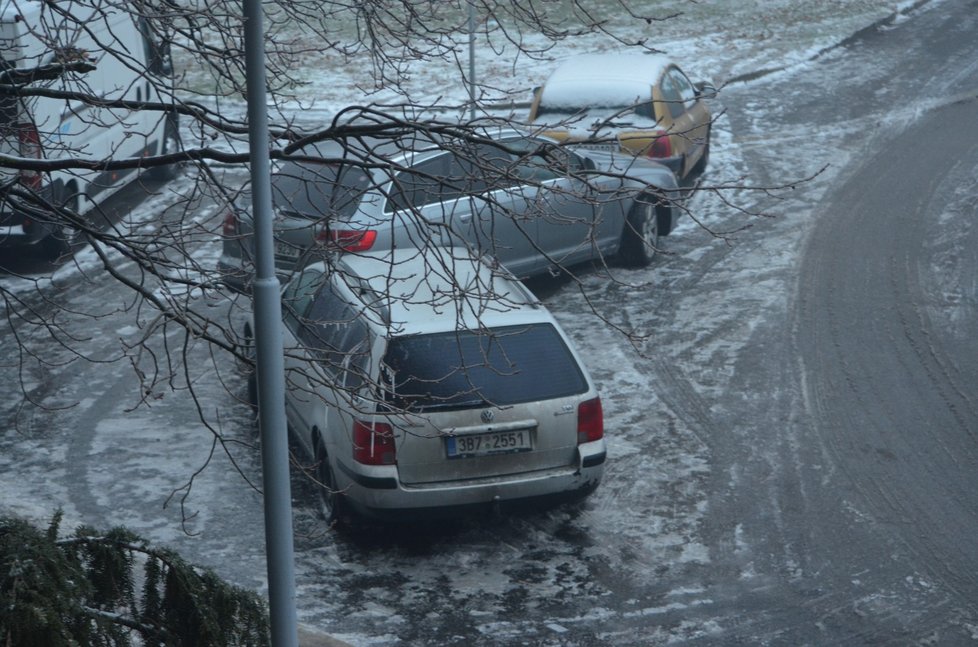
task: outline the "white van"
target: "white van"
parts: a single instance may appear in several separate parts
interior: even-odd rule
[[[179,145],[176,113],[92,106],[92,99],[166,102],[159,89],[171,87],[172,68],[167,45],[156,41],[144,19],[125,10],[125,4],[103,0],[72,0],[50,4],[33,0],[0,0],[0,155],[17,158],[51,159],[119,160],[175,152]],[[34,245],[55,256],[69,251],[81,233],[45,209],[30,205],[24,192],[36,194],[56,206],[62,206],[80,216],[89,213],[103,200],[140,176],[141,169],[104,171],[71,169],[41,173],[15,170],[16,160],[6,162],[0,156],[0,246]],[[157,167],[152,174],[165,180],[173,176],[177,167]],[[54,72],[66,64],[83,67],[85,71]]]

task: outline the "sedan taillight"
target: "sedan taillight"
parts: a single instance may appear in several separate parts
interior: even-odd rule
[[[319,233],[316,238],[320,244],[339,249],[348,252],[362,252],[367,251],[373,247],[377,237],[377,230],[337,230],[327,229]]]
[[[353,430],[353,457],[355,461],[368,465],[392,465],[396,463],[396,449],[392,426],[386,423],[355,420]]]
[[[600,440],[603,436],[603,412],[600,398],[596,398],[580,403],[578,410],[578,425],[577,440],[579,444]]]

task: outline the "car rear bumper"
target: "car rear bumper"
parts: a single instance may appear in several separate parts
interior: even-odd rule
[[[676,156],[674,157],[662,157],[648,158],[651,160],[662,164],[675,174],[677,178],[681,177],[682,173],[684,157],[680,156]]]
[[[236,292],[251,294],[251,285],[254,279],[254,269],[252,264],[243,262],[241,258],[229,255],[225,253],[219,259],[217,265],[217,270],[220,275],[221,282]]]
[[[584,498],[596,489],[602,478],[606,454],[603,442],[593,442],[579,448],[577,465],[503,477],[413,485],[404,485],[397,480],[395,467],[373,469],[370,474],[362,473],[342,464],[337,471],[338,488],[346,493],[346,501],[355,512],[365,517],[386,521],[407,521],[419,519],[445,519],[489,512],[548,506]]]
[[[237,292],[245,294],[251,294],[251,286],[255,277],[255,266],[251,261],[244,261],[239,257],[225,252],[219,258],[217,265],[217,270],[220,275],[221,282]],[[292,269],[284,269],[280,260],[276,257],[276,275],[283,284],[289,279]]]

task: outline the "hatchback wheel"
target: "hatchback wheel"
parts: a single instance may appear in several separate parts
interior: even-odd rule
[[[257,412],[259,404],[257,378],[256,371],[252,370],[248,377],[247,384],[247,391],[248,403],[253,410]]]
[[[341,523],[344,511],[344,502],[343,495],[337,489],[335,478],[332,471],[327,454],[320,443],[316,453],[316,469],[319,510],[324,520],[331,525]]]
[[[690,173],[690,175],[702,175],[706,170],[709,163],[710,153],[710,130],[708,130],[702,155],[693,168]]]
[[[649,198],[644,196],[639,198],[633,206],[628,216],[622,236],[622,257],[627,264],[641,267],[648,266],[656,255],[659,237],[658,232],[658,220],[654,205]]]

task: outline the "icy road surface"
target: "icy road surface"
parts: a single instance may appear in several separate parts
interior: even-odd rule
[[[714,233],[752,226],[723,241],[686,218],[649,271],[614,269],[618,283],[591,269],[582,273],[586,295],[613,325],[649,338],[634,345],[598,318],[579,315],[589,307],[573,282],[542,281],[532,284],[577,342],[603,394],[610,456],[604,483],[585,504],[534,515],[397,531],[366,527],[352,534],[331,533],[317,520],[308,483],[293,479],[299,620],[357,645],[904,644],[968,644],[978,642],[976,527],[976,274],[974,213],[978,192],[978,110],[978,14],[971,0],[943,0],[804,63],[723,90],[707,186],[747,184],[764,187],[822,173],[775,198],[759,191],[726,191],[726,199],[770,217],[745,216],[706,190],[692,197],[689,208]],[[2,509],[42,521],[62,505],[70,522],[127,526],[242,585],[264,590],[265,574],[261,499],[241,478],[261,482],[250,411],[231,396],[244,396],[243,378],[225,357],[209,363],[202,345],[193,345],[187,360],[176,358],[177,386],[193,381],[199,401],[161,385],[144,395],[128,363],[82,363],[18,325],[30,347],[44,350],[52,368],[18,356],[6,331],[4,433],[0,439]],[[45,295],[59,295],[74,309],[104,315],[96,320],[60,319],[94,360],[109,360],[140,335],[130,297],[103,274],[89,249],[49,280],[34,273]],[[134,226],[152,228],[154,218],[191,180],[184,177],[132,212]],[[49,313],[30,281],[5,276],[3,287]],[[224,437],[235,466],[199,421],[197,407]],[[213,315],[240,318],[242,306],[214,297]],[[205,266],[216,261],[217,245],[202,238],[198,259]],[[22,401],[20,388],[47,409]],[[220,216],[202,208],[201,223]]]

